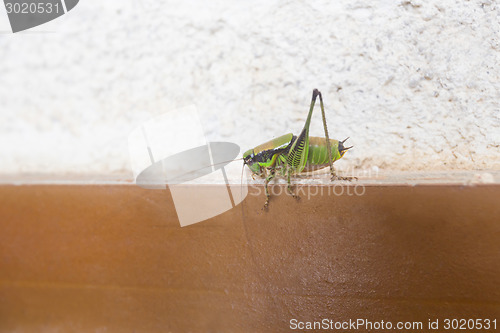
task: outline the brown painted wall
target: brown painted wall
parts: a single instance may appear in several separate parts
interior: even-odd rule
[[[156,191],[125,186],[1,186],[0,192],[0,330],[5,331],[19,329],[28,331],[57,330],[202,331],[288,331],[290,318],[307,321],[326,319],[345,320],[363,318],[380,321],[420,320],[454,318],[487,318],[500,320],[500,186],[463,187],[459,186],[367,187],[364,196],[336,196],[324,194],[296,201],[287,195],[273,196],[268,213],[261,210],[264,198],[249,195],[243,205],[205,222],[183,228],[179,227],[169,191]],[[251,194],[262,189],[252,186]]]

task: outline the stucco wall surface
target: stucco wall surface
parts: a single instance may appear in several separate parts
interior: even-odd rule
[[[235,142],[245,150],[272,138],[290,132],[298,133],[304,124],[313,87],[323,92],[331,138],[348,139],[354,147],[337,166],[342,170],[352,168],[409,171],[500,170],[500,115],[498,103],[500,96],[500,10],[497,2],[486,0],[458,1],[371,1],[367,0],[311,1],[108,1],[82,0],[75,9],[62,17],[25,33],[10,34],[6,14],[0,11],[0,127],[0,174],[95,174],[127,177],[131,176],[127,135],[141,123],[171,110],[192,104],[196,104],[207,140]],[[311,126],[311,135],[322,136],[321,113],[315,112]]]

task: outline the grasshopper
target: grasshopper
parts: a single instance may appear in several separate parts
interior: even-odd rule
[[[333,163],[344,156],[345,152],[352,147],[344,147],[344,143],[348,138],[342,141],[329,138],[323,102],[321,93],[316,89],[314,89],[307,119],[300,135],[296,136],[290,133],[271,140],[246,151],[243,155],[244,164],[251,170],[253,176],[255,175],[265,179],[265,186],[266,200],[264,205],[264,209],[268,208],[270,196],[268,188],[269,182],[278,174],[283,177],[287,176],[288,192],[295,198],[299,197],[293,193],[291,186],[291,176],[304,172],[308,172],[321,169],[330,166],[331,181],[336,179],[343,180],[351,180],[353,177],[343,177],[337,176],[333,167]],[[309,137],[309,130],[311,118],[316,100],[319,97],[325,134],[325,138],[319,137]]]

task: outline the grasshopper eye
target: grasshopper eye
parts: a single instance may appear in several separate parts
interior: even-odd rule
[[[252,164],[254,157],[253,149],[249,149],[251,150],[246,151],[243,155],[244,164]]]
[[[245,160],[252,155],[253,155],[253,149],[250,149],[246,151],[243,154],[243,159],[245,159]]]

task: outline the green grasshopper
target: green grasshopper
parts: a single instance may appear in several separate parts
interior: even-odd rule
[[[330,166],[331,181],[336,179],[343,180],[351,180],[353,177],[341,177],[337,176],[333,167],[333,163],[337,160],[343,157],[346,151],[352,147],[344,147],[344,143],[348,138],[342,141],[329,138],[323,102],[321,93],[315,88],[313,91],[309,113],[303,129],[299,136],[295,136],[291,133],[278,137],[247,151],[243,155],[244,165],[247,165],[253,174],[265,179],[265,186],[266,200],[264,205],[264,209],[268,208],[270,196],[268,188],[269,182],[275,177],[277,173],[284,177],[287,176],[288,192],[295,198],[299,197],[293,193],[291,186],[291,176],[303,172],[308,172],[321,169]],[[325,138],[317,137],[309,137],[309,130],[311,118],[317,97],[319,97],[325,134]]]

